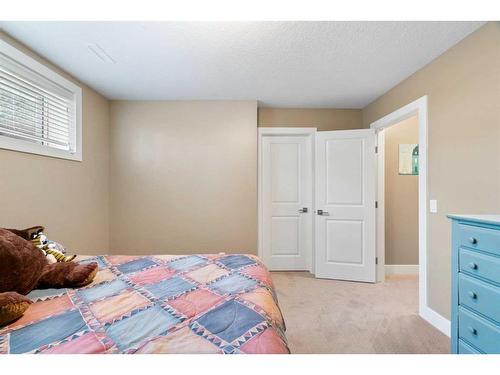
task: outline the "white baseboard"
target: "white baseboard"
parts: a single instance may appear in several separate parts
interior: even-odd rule
[[[385,267],[385,271],[386,275],[402,274],[405,275],[418,275],[419,273],[419,266],[418,264],[414,265],[387,265],[386,263]]]
[[[449,337],[451,336],[451,322],[438,313],[434,310],[427,306],[420,311],[420,316],[425,320],[436,328],[444,334]]]

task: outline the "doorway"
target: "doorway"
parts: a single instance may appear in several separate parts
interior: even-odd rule
[[[418,275],[418,171],[418,116],[414,115],[380,131],[378,136],[381,140],[380,151],[384,164],[379,173],[383,174],[384,184],[381,188],[385,191],[383,208],[385,219],[383,223],[385,227],[385,275]]]
[[[377,270],[377,280],[382,282],[385,278],[385,222],[384,217],[385,207],[384,175],[383,171],[384,165],[383,160],[383,134],[382,130],[413,116],[418,116],[419,148],[418,162],[419,166],[418,189],[418,256],[419,262],[418,266],[419,282],[419,315],[446,335],[450,336],[450,322],[428,306],[427,295],[427,277],[428,263],[427,259],[428,237],[428,197],[427,176],[428,172],[427,157],[427,132],[428,126],[427,117],[428,103],[427,96],[423,96],[370,124],[370,128],[377,132],[378,151],[377,166],[378,171],[377,196],[378,203],[377,218],[377,255],[378,259]]]

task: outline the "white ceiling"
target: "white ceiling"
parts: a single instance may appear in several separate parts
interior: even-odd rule
[[[225,22],[0,22],[0,28],[110,99],[145,100],[259,100],[260,106],[289,107],[311,107],[362,108],[438,56],[483,24],[482,22]],[[88,48],[89,44],[102,49],[115,63],[102,61]]]

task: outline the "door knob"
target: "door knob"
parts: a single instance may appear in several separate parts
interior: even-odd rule
[[[298,210],[300,214],[301,213],[306,213],[308,212],[308,208],[306,207],[303,208]]]
[[[318,209],[317,212],[318,215],[323,216],[329,216],[329,213],[326,211],[325,211]]]

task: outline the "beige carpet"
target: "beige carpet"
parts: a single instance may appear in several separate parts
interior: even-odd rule
[[[272,272],[273,277],[283,315],[287,326],[287,336],[292,353],[449,353],[449,339],[440,332],[418,316],[418,278],[414,276],[390,276],[385,283],[372,284],[316,279],[308,272]]]

